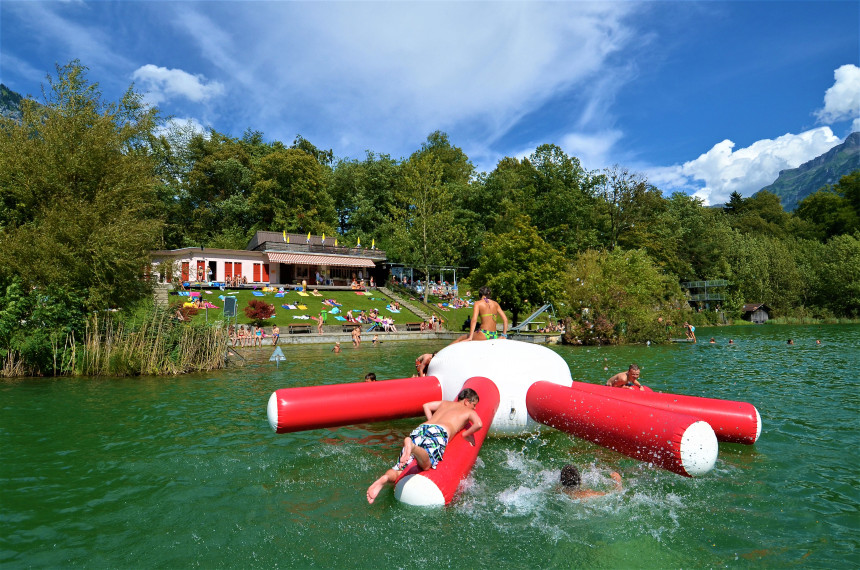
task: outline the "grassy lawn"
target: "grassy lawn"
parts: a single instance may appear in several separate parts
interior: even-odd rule
[[[254,296],[251,290],[230,290],[226,291],[212,290],[210,294],[205,291],[201,294],[203,299],[219,307],[208,311],[208,317],[210,321],[223,319],[223,301],[219,296],[228,295],[237,297],[237,319],[239,324],[247,324],[252,321],[245,315],[244,310],[250,300],[259,300],[275,306],[275,316],[267,320],[267,327],[276,324],[282,327],[289,324],[317,324],[312,320],[305,320],[292,318],[299,315],[318,316],[321,310],[329,311],[333,308],[322,304],[325,299],[332,299],[341,304],[339,316],[343,316],[351,309],[356,317],[360,310],[378,309],[380,317],[392,317],[396,325],[412,322],[419,322],[423,319],[402,307],[400,313],[392,313],[385,308],[392,300],[375,289],[370,295],[358,295],[352,291],[320,291],[323,296],[317,297],[312,295],[302,296],[296,291],[285,292],[283,297],[275,297],[275,292],[267,291],[261,296]],[[325,325],[329,326],[347,322],[335,319],[333,315],[329,315]],[[281,306],[287,304],[303,304],[307,309],[290,310]],[[190,298],[170,294],[171,305],[181,300],[186,301]],[[194,318],[195,322],[207,319],[205,310],[201,309]]]

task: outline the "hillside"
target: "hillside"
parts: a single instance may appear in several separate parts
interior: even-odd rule
[[[8,89],[5,85],[0,84],[0,116],[11,118],[18,121],[21,119],[20,103],[22,99],[21,95]]]
[[[803,164],[796,168],[781,171],[777,179],[771,185],[761,188],[778,196],[785,211],[793,211],[804,198],[820,189],[824,186],[837,183],[841,177],[854,171],[860,169],[860,132],[854,132],[846,138],[844,142],[818,157]]]

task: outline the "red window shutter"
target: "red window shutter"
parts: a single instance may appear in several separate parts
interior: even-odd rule
[[[225,262],[225,279],[230,279],[233,275],[232,268],[234,263],[230,262]]]
[[[182,262],[181,269],[182,282],[183,281],[188,281],[189,279],[189,266],[190,266],[189,262]]]
[[[260,280],[260,265],[259,263],[255,263],[254,265],[253,263],[253,281],[255,282],[259,282]]]
[[[262,267],[262,281],[267,283],[270,281],[269,274],[269,264],[263,264]]]

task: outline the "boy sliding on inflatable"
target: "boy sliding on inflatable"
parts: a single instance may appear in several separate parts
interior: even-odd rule
[[[434,469],[442,458],[449,439],[449,435],[453,436],[465,427],[466,423],[471,422],[470,426],[462,435],[474,447],[474,439],[470,437],[482,428],[482,422],[475,410],[479,400],[478,393],[467,387],[460,392],[456,402],[446,401],[437,401],[425,403],[423,408],[428,421],[421,424],[404,440],[404,446],[397,463],[371,485],[367,491],[367,501],[372,504],[384,485],[389,482],[393,483],[414,456],[421,470]]]

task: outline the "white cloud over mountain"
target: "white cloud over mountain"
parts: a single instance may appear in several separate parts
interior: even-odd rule
[[[818,119],[825,124],[831,124],[842,121],[849,120],[853,121],[852,131],[860,130],[860,67],[852,64],[840,66],[834,73],[835,81],[834,85],[827,90],[824,97],[824,107],[816,112]]]
[[[789,133],[774,139],[762,139],[746,147],[735,150],[736,143],[728,139],[716,144],[707,152],[684,164],[666,167],[646,168],[645,172],[651,182],[669,191],[683,190],[703,199],[706,204],[717,204],[726,202],[732,192],[738,191],[742,196],[747,197],[773,182],[781,170],[794,168],[826,152],[841,142],[828,125],[796,134]],[[835,84],[826,91],[824,98],[824,107],[814,112],[820,122],[830,124],[853,120],[852,131],[860,131],[860,67],[853,65],[843,65],[834,71]]]

